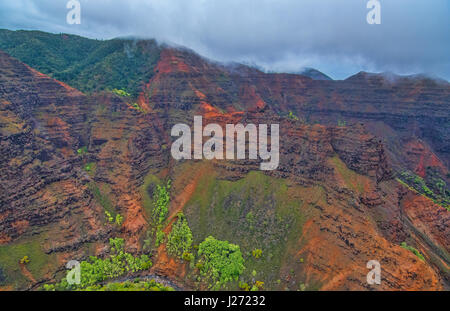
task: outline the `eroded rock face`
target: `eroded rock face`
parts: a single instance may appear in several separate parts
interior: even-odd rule
[[[80,158],[76,157],[76,150],[83,144],[87,131],[83,124],[88,114],[87,99],[83,94],[34,70],[0,52],[0,126],[1,130],[0,141],[1,156],[0,167],[1,190],[0,195],[0,240],[3,245],[14,242],[23,237],[32,240],[34,235],[48,237],[42,240],[42,252],[46,254],[59,253],[71,254],[71,258],[78,258],[87,254],[83,248],[88,243],[105,240],[110,234],[112,229],[103,225],[103,209],[94,200],[87,186],[90,178],[81,168]]]
[[[296,282],[305,281],[319,284],[320,289],[383,289],[387,290],[442,289],[448,280],[443,271],[448,262],[448,211],[438,208],[427,199],[399,187],[391,169],[404,163],[413,166],[437,163],[445,169],[448,163],[446,147],[438,139],[447,140],[448,131],[435,129],[429,122],[448,118],[448,85],[440,86],[432,83],[404,81],[397,85],[358,76],[344,81],[315,81],[300,75],[268,74],[243,66],[229,68],[208,62],[188,50],[162,49],[153,78],[145,84],[137,102],[139,109],[129,100],[107,93],[86,95],[35,71],[0,51],[0,245],[11,245],[41,232],[49,235],[42,246],[47,254],[57,254],[60,268],[67,260],[104,253],[109,236],[120,236],[126,239],[127,251],[142,252],[142,241],[150,225],[141,190],[145,178],[149,173],[174,179],[175,188],[169,214],[173,217],[186,206],[200,184],[199,176],[216,173],[221,180],[238,181],[260,167],[255,160],[225,161],[213,160],[212,165],[186,176],[177,173],[185,162],[177,162],[170,157],[170,128],[177,123],[192,124],[194,115],[202,115],[205,123],[280,124],[280,163],[278,169],[265,173],[273,178],[287,180],[308,189],[322,188],[326,196],[319,202],[308,199],[309,211],[297,243],[286,254],[280,267],[280,277]],[[163,245],[154,257],[155,271],[183,281],[189,267],[168,257]],[[385,281],[381,288],[370,287],[365,283],[366,261],[378,259],[383,267]],[[419,155],[415,144],[398,149],[392,148],[406,141],[403,135],[410,130],[406,124],[412,119],[417,120],[425,141]],[[407,238],[413,239],[428,259],[425,263],[398,245]],[[108,207],[124,216],[124,222],[120,227],[107,223],[104,212]],[[432,147],[439,162],[420,159]],[[398,157],[415,149],[414,164]],[[433,101],[433,107],[426,113],[419,107],[426,102]],[[383,134],[388,126],[395,135],[386,138]],[[299,120],[284,117],[292,110]],[[300,272],[294,276],[287,276],[290,269]],[[334,121],[341,118],[345,119],[345,125]],[[91,169],[85,170],[88,163],[96,164]],[[304,264],[298,265],[299,258],[306,260]],[[424,242],[422,234],[431,240]]]

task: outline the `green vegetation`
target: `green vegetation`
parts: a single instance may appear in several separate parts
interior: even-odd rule
[[[27,269],[33,276],[37,280],[45,277],[46,274],[57,269],[58,265],[56,254],[47,254],[43,246],[46,244],[47,234],[43,233],[40,233],[32,236],[24,236],[20,238],[12,243],[0,245],[0,273],[1,271],[0,285],[10,285],[15,289],[24,289],[30,285],[30,279],[22,273],[20,265],[21,265],[21,260],[26,265]]]
[[[252,252],[252,256],[257,259],[259,259],[262,255],[262,250],[260,249],[254,249]]]
[[[143,185],[139,188],[139,191],[142,198],[142,203],[147,217],[151,219],[152,217],[154,207],[154,203],[153,194],[156,184],[161,184],[161,182],[156,176],[149,173],[144,179]]]
[[[156,248],[163,244],[165,239],[165,234],[161,229],[159,226],[156,232],[155,246]]]
[[[334,166],[337,172],[342,178],[346,185],[351,189],[357,193],[364,193],[364,177],[360,175],[354,171],[348,168],[344,162],[340,159],[338,155],[333,156],[335,157],[330,158],[330,161]]]
[[[250,286],[247,284],[249,283],[243,282],[240,281],[238,284],[239,288],[245,291],[249,291],[250,290]]]
[[[84,92],[94,92],[104,90],[126,90],[130,96],[136,97],[143,83],[147,82],[154,74],[153,70],[159,58],[160,49],[154,40],[135,40],[129,39],[95,40],[67,34],[53,34],[37,31],[18,31],[0,30],[0,49],[41,72],[70,85]]]
[[[123,222],[123,216],[119,215],[121,214],[116,214],[115,220],[115,224],[118,226],[121,226]]]
[[[199,246],[198,255],[200,259],[201,267],[200,271],[201,275],[211,282],[213,288],[218,289],[224,286],[228,282],[236,281],[244,270],[244,261],[239,246],[225,241],[218,240],[211,236],[208,236]]]
[[[174,289],[170,287],[161,284],[153,280],[148,281],[134,281],[136,282],[127,281],[119,283],[109,283],[103,286],[99,285],[90,286],[82,290],[85,291],[173,291]]]
[[[399,174],[397,181],[398,181],[410,189],[415,191],[430,199],[435,203],[440,205],[450,211],[450,191],[447,186],[444,180],[440,178],[440,176],[429,167],[427,170],[427,180],[409,171],[404,171]]]
[[[120,90],[115,88],[111,91],[114,93],[119,96],[124,97],[130,97],[131,95],[131,94],[123,90]]]
[[[110,224],[114,224],[120,227],[122,225],[123,221],[123,216],[121,216],[118,212],[114,218],[111,213],[106,210],[105,211],[105,215],[107,220]]]
[[[168,236],[167,248],[169,255],[180,258],[184,257],[189,259],[188,262],[192,258],[188,255],[193,241],[192,234],[187,221],[183,214],[180,213],[176,222],[174,224],[171,231]]]
[[[101,259],[94,256],[90,256],[89,259],[80,263],[81,273],[81,280],[80,284],[68,284],[66,278],[63,278],[61,282],[53,287],[51,285],[43,288],[49,290],[53,289],[60,290],[71,290],[84,289],[98,284],[110,279],[113,279],[126,274],[148,269],[152,266],[152,262],[147,255],[141,255],[140,257],[136,257],[124,251],[124,240],[119,238],[110,239],[110,249],[111,255],[105,259]]]
[[[169,191],[171,187],[170,179],[164,186],[157,177],[149,173],[145,178],[143,184],[140,188],[140,192],[143,200],[143,206],[147,216],[151,219],[152,225],[151,229],[146,232],[146,236],[143,242],[143,249],[149,252],[151,252],[165,242],[166,236],[162,229],[168,214],[168,209],[170,201],[170,195]]]
[[[242,282],[240,281],[238,286],[239,286],[240,289],[244,291],[256,291],[264,289],[264,282],[260,281],[254,281],[254,283],[251,287],[247,282]]]
[[[163,222],[166,218],[168,213],[168,209],[170,198],[169,192],[171,185],[170,179],[165,186],[156,185],[156,188],[154,194],[154,207],[153,212],[152,214],[154,223],[159,225],[163,223]]]
[[[289,111],[288,118],[292,120],[298,121],[300,119],[291,111]]]
[[[232,241],[240,247],[246,268],[242,273],[240,280],[250,283],[253,278],[251,274],[252,270],[259,271],[258,280],[265,282],[267,288],[278,287],[275,282],[280,278],[282,264],[299,265],[295,259],[295,253],[301,240],[303,225],[309,214],[316,213],[314,206],[326,204],[326,197],[324,189],[319,186],[305,188],[291,184],[285,179],[270,177],[259,171],[252,171],[243,178],[237,181],[227,181],[214,173],[203,175],[198,182],[195,191],[183,209],[193,236],[194,244],[199,244],[207,237],[212,234],[218,240]],[[198,171],[201,164],[186,164],[183,173],[187,171]],[[262,254],[261,258],[255,258],[251,252],[256,249],[261,249]],[[194,264],[202,266],[201,261]]]
[[[163,284],[159,283],[154,280],[145,281],[141,281],[138,279],[134,281],[114,282],[108,283],[104,285],[93,285],[85,287],[78,290],[85,291],[173,291],[174,289],[168,286],[164,286]],[[43,289],[47,291],[56,291],[56,286],[52,284],[44,284]]]
[[[77,154],[80,155],[85,155],[83,154],[87,153],[87,148],[88,147],[84,146],[78,149],[77,150]]]
[[[165,242],[166,236],[162,229],[163,229],[163,224],[166,219],[168,214],[168,210],[170,199],[170,195],[169,191],[171,187],[171,183],[169,179],[166,185],[161,186],[160,184],[156,184],[150,183],[157,180],[153,179],[146,182],[144,180],[144,185],[142,189],[144,196],[144,207],[146,210],[150,209],[149,213],[150,213],[153,225],[152,229],[147,232],[143,247],[148,251],[153,251],[153,240],[154,242],[154,247],[157,248]],[[151,184],[153,187],[153,198],[151,201],[149,198],[148,188]]]
[[[114,217],[107,211],[105,211],[105,215],[109,223],[113,223],[114,221]]]
[[[93,171],[95,167],[95,163],[94,162],[90,162],[86,164],[84,168],[86,170],[84,171],[91,172]]]
[[[188,262],[192,262],[194,259],[194,255],[192,253],[188,252],[184,252],[182,255],[182,259]]]
[[[143,108],[137,104],[136,102],[132,104],[132,107],[138,111],[140,112],[144,112]]]
[[[255,217],[253,213],[253,211],[252,213],[251,211],[247,213],[246,218],[247,222],[249,225],[250,230],[253,230],[254,229]]]
[[[260,281],[255,281],[255,285],[253,286],[255,286],[257,290],[262,290],[264,286],[264,282]]]
[[[406,242],[402,242],[401,245],[401,247],[405,249],[410,251],[416,255],[420,260],[425,261],[425,259],[423,255],[415,248],[411,246],[407,245],[407,243]]]

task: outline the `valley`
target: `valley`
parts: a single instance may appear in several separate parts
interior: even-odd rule
[[[0,30],[0,290],[42,290],[44,285],[57,287],[66,276],[65,264],[71,260],[103,266],[94,278],[127,281],[133,267],[138,267],[140,280],[157,275],[184,289],[212,290],[448,290],[450,257],[449,175],[450,155],[450,83],[422,76],[394,77],[384,74],[359,73],[345,80],[314,79],[302,74],[266,73],[246,65],[214,63],[187,49],[159,44],[152,40],[117,39],[101,41],[63,34]],[[279,164],[275,170],[260,171],[261,159],[247,157],[239,159],[173,159],[170,149],[177,137],[171,137],[171,127],[181,123],[193,129],[195,116],[202,116],[203,127],[213,123],[225,129],[227,124],[279,124]],[[383,279],[380,285],[368,285],[366,263],[371,260],[380,261]],[[123,241],[123,259],[109,240]],[[21,261],[27,255],[30,262]]]

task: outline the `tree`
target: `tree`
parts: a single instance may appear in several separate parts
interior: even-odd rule
[[[179,213],[177,222],[173,226],[171,232],[169,233],[167,245],[168,251],[169,254],[180,258],[182,257],[183,253],[187,253],[190,251],[193,240],[191,230],[188,224],[187,220],[182,213]]]
[[[200,269],[201,274],[211,281],[213,282],[213,287],[218,288],[223,287],[227,282],[236,281],[245,268],[244,264],[244,260],[239,246],[225,241],[218,240],[211,236],[208,236],[199,246],[198,255],[199,255],[202,265]]]
[[[166,219],[168,212],[168,207],[170,199],[169,191],[171,186],[170,181],[171,180],[169,180],[166,186],[164,186],[156,185],[156,187],[154,195],[154,200],[153,219],[156,224],[160,224]]]

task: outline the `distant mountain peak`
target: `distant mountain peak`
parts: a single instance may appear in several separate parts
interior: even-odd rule
[[[308,67],[306,67],[301,71],[300,70],[299,74],[306,76],[314,80],[333,80],[332,78],[316,69]]]
[[[391,83],[395,83],[401,81],[407,82],[428,81],[441,84],[448,84],[448,81],[437,76],[430,74],[422,73],[406,75],[401,75],[390,71],[377,73],[373,73],[364,71],[360,71],[344,80],[349,81],[377,81]]]

